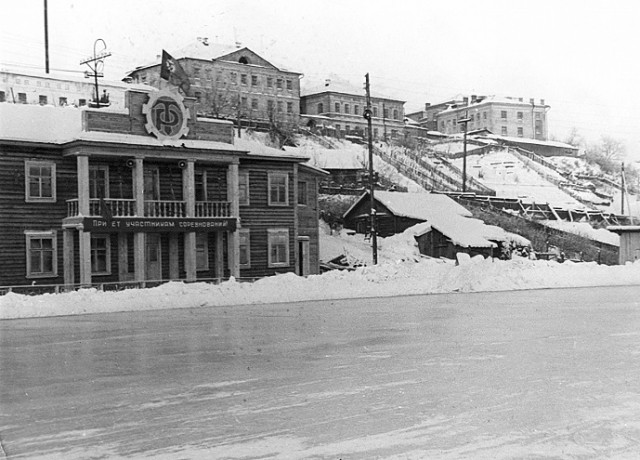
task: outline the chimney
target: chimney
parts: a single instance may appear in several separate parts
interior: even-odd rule
[[[531,103],[529,104],[535,105],[535,103],[534,98],[530,98],[529,102]]]
[[[463,96],[463,103],[464,105],[468,105],[469,99],[469,98],[465,96],[464,98]]]
[[[425,110],[427,110],[431,105],[432,104],[428,102],[426,103],[425,104]]]
[[[519,98],[518,99],[519,102],[523,102],[523,98],[521,97]]]
[[[541,105],[545,105],[545,99],[540,99],[540,103]]]
[[[477,100],[477,95],[471,95],[471,102],[472,104],[476,102]]]

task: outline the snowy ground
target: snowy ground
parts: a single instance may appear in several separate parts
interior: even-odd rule
[[[493,291],[563,287],[618,285],[640,285],[640,262],[623,266],[606,266],[593,263],[558,263],[554,261],[538,261],[519,258],[508,261],[461,258],[460,263],[424,258],[419,255],[410,231],[388,238],[379,238],[379,264],[372,267],[370,242],[364,240],[362,235],[349,235],[345,231],[330,236],[326,227],[322,227],[321,244],[321,259],[327,260],[343,254],[352,262],[359,262],[369,265],[351,272],[335,271],[304,278],[289,274],[266,278],[253,283],[243,283],[233,280],[218,285],[174,282],[150,289],[115,292],[102,292],[91,288],[70,293],[29,296],[10,293],[0,298],[0,319],[84,314],[88,313],[248,304],[346,298],[380,297],[412,294]]]

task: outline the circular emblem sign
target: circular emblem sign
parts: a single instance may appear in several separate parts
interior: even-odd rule
[[[188,133],[187,121],[189,118],[189,114],[182,101],[182,96],[168,91],[160,91],[150,95],[149,101],[141,108],[146,117],[147,122],[145,126],[148,132],[153,134],[159,139],[169,139],[176,140]]]

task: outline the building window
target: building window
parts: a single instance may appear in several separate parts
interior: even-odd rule
[[[273,206],[284,206],[288,205],[288,173],[268,173],[268,188],[269,192],[268,199],[268,205]]]
[[[50,162],[34,161],[25,161],[25,192],[26,202],[56,202],[56,165]]]
[[[18,93],[18,102],[24,104],[28,103],[27,102],[27,98],[26,93]]]
[[[393,119],[398,120],[399,118],[399,113],[397,109],[394,109],[393,112]]]
[[[289,230],[286,228],[279,228],[275,229],[268,229],[268,267],[285,267],[289,266]]]
[[[541,120],[541,113],[537,112],[536,114],[535,112],[535,119],[537,120]]]
[[[523,129],[522,127],[518,127],[517,130],[517,135],[518,137],[522,137],[524,136]]]
[[[274,100],[268,100],[267,103],[267,109],[269,114],[273,113],[274,109]]]
[[[108,170],[108,166],[89,166],[89,188],[90,198],[109,198]]]
[[[196,270],[200,271],[209,270],[208,243],[208,233],[196,233]]]
[[[95,275],[108,275],[111,273],[110,266],[110,239],[108,235],[96,235],[92,234],[91,239],[91,273]]]
[[[501,119],[507,119],[507,111],[503,111],[505,110],[501,111]]]
[[[195,201],[207,201],[207,175],[206,171],[202,170],[195,170],[194,175]]]
[[[374,117],[378,117],[378,108],[377,106],[373,106],[373,115]]]
[[[240,79],[240,81],[242,85],[247,85],[247,74],[241,74]]]
[[[68,105],[66,97],[59,97],[59,105],[62,106],[66,106]]]
[[[276,86],[279,90],[283,89],[283,80],[278,78],[276,81]]]
[[[348,135],[349,134],[351,129],[350,127],[351,126],[347,124],[346,126],[345,124],[345,131]]]
[[[388,110],[387,108],[383,108],[383,118],[386,118],[390,117],[388,115]]]
[[[293,103],[291,102],[287,102],[287,113],[293,113]]]
[[[251,85],[254,86],[258,86],[259,80],[258,81],[258,76],[252,75],[251,78]]]
[[[292,92],[293,88],[292,80],[286,80],[286,89]]]
[[[250,198],[249,177],[249,172],[240,172],[238,175],[238,181],[239,195],[238,200],[240,205],[249,205],[250,203],[249,196]]]
[[[238,234],[239,238],[239,264],[240,268],[250,268],[251,266],[250,253],[251,255],[250,246],[250,229],[240,229]]]
[[[42,105],[46,105],[47,103],[47,96],[45,95],[39,95],[39,104]]]
[[[237,84],[237,73],[235,72],[230,72],[230,76],[229,77],[232,84],[235,85]]]
[[[344,112],[345,114],[349,114],[350,112],[350,105],[345,103],[344,106]]]
[[[341,131],[341,125],[339,124],[335,124],[335,128],[338,133]]]
[[[56,232],[52,230],[50,231],[25,231],[26,245],[27,278],[35,278],[52,277],[57,276],[57,241]]]
[[[506,126],[502,126],[501,129],[501,134],[504,136],[508,135],[507,134],[507,128]]]
[[[0,91],[0,102],[5,102],[6,100],[5,92],[4,91]]]
[[[273,78],[271,77],[267,77],[266,81],[267,85],[268,88],[272,88],[273,86]]]
[[[354,114],[356,115],[360,115],[360,110],[359,105],[354,105]]]
[[[283,113],[283,102],[281,101],[277,101],[277,113]]]
[[[86,99],[79,99],[78,103],[80,107],[81,106],[86,106],[87,102],[86,103]]]
[[[318,103],[317,106],[317,113],[320,114],[324,112],[324,108],[323,103]]]
[[[258,108],[258,99],[256,98],[252,98],[251,104],[251,108],[254,110],[257,110]]]
[[[518,122],[522,122],[523,120],[523,112],[517,112],[517,120]]]
[[[246,109],[247,105],[247,97],[241,97],[241,99],[240,104],[242,108]]]
[[[308,204],[308,200],[307,196],[308,192],[307,182],[305,181],[298,181],[298,193],[297,201],[298,205],[306,205]]]
[[[483,119],[485,119],[486,121],[487,117],[487,112],[483,112]]]

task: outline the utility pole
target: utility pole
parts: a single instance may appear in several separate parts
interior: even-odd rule
[[[98,77],[102,77],[105,75],[99,72],[99,65],[104,65],[104,59],[112,55],[110,52],[106,52],[106,44],[103,39],[98,38],[94,43],[94,52],[93,57],[90,57],[80,62],[81,65],[85,64],[91,69],[93,73],[85,72],[86,77],[95,77],[95,99],[96,107],[99,108],[100,106],[100,98],[98,81]],[[101,41],[104,46],[103,51],[98,54],[96,51],[96,45]]]
[[[624,215],[624,203],[625,185],[625,181],[624,170],[625,170],[624,166],[624,162],[623,161],[621,168],[621,215]]]
[[[47,0],[44,0],[44,29],[45,51],[45,73],[49,75],[49,54],[48,31],[48,7]]]
[[[372,121],[372,114],[370,92],[369,74],[365,74],[366,103],[366,107],[362,114],[367,121],[368,127],[368,142],[369,164],[369,182],[370,204],[370,222],[372,243],[373,265],[377,264],[378,260],[377,247],[377,242],[376,215],[374,193],[374,186],[375,182],[374,178],[373,161]]]
[[[467,125],[470,120],[468,117],[468,112],[465,113],[465,118],[458,120],[458,123],[463,125],[464,132],[463,139],[463,160],[462,181],[462,192],[465,193],[466,191],[466,180],[467,158]]]

